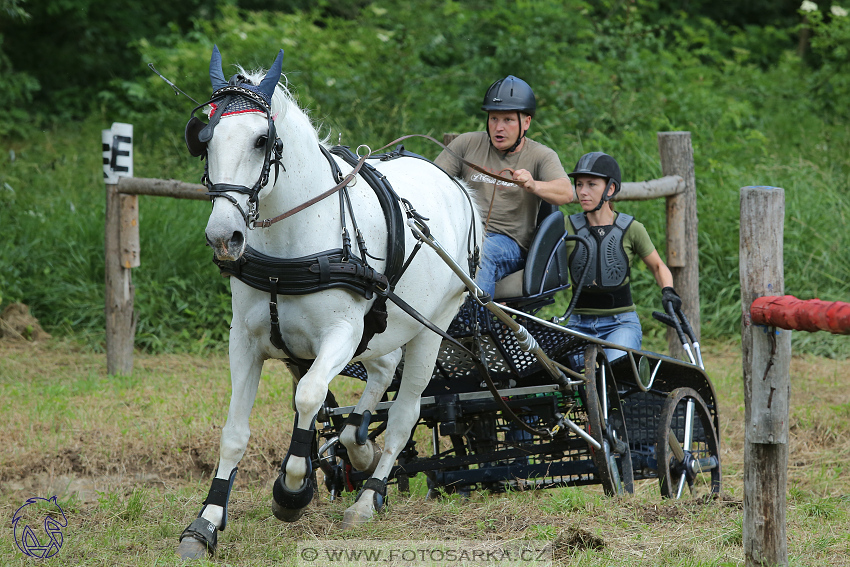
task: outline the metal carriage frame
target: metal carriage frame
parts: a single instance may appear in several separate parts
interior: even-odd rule
[[[410,477],[423,472],[428,479],[429,495],[484,489],[492,491],[600,484],[609,496],[633,492],[635,480],[658,479],[662,496],[677,498],[688,496],[709,497],[720,492],[721,476],[717,398],[702,363],[695,337],[684,335],[674,315],[656,317],[676,326],[683,340],[693,340],[697,356],[691,363],[664,355],[613,344],[536,317],[534,313],[564,286],[557,286],[527,302],[526,298],[508,305],[484,304],[470,296],[447,331],[452,340],[443,341],[430,383],[423,394],[417,426],[429,429],[433,440],[430,454],[420,455],[411,437],[388,478],[407,491]],[[338,438],[354,407],[338,407],[331,393],[318,415],[314,470],[322,468],[331,497],[359,488],[370,475],[353,469]],[[376,439],[386,426],[387,415],[397,384],[394,380],[384,401],[360,421],[359,437]],[[348,365],[343,374],[366,380],[365,370],[358,364]],[[610,363],[602,348],[611,346],[627,354]],[[572,379],[552,380],[553,367],[563,369]],[[530,435],[516,423],[520,421],[546,435]],[[528,338],[516,329],[527,331],[538,350],[528,348]],[[472,358],[476,352],[486,365],[486,371]]]

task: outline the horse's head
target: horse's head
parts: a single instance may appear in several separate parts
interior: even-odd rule
[[[256,219],[259,198],[268,184],[271,165],[280,165],[282,142],[277,136],[272,107],[272,100],[281,72],[283,50],[280,51],[273,65],[263,79],[256,84],[240,74],[225,82],[219,50],[215,46],[210,63],[210,75],[213,91],[210,101],[196,108],[187,126],[185,135],[187,147],[192,155],[206,157],[205,183],[213,203],[213,209],[206,228],[206,238],[219,260],[235,260],[242,256],[247,246],[246,233]],[[209,122],[205,123],[195,116],[195,112],[208,104],[210,108]]]

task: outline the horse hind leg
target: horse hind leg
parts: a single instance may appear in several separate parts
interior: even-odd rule
[[[357,498],[356,502],[345,511],[341,529],[346,530],[369,521],[377,511],[382,509],[386,501],[386,483],[396,459],[407,444],[412,430],[419,418],[419,410],[420,398],[431,377],[442,338],[428,329],[424,329],[405,347],[405,361],[403,374],[398,394],[388,412],[388,423],[385,435],[384,450],[377,467]]]
[[[400,348],[395,351],[382,357],[371,360],[363,361],[368,377],[365,389],[348,421],[340,434],[340,441],[346,448],[349,459],[353,467],[358,470],[369,473],[373,472],[379,461],[382,454],[381,448],[373,440],[359,438],[358,431],[358,424],[350,422],[352,417],[356,419],[361,418],[366,411],[373,412],[392,381],[396,369],[401,359],[402,353]]]
[[[231,372],[232,392],[228,417],[221,436],[219,464],[208,495],[198,516],[183,532],[176,552],[183,560],[201,559],[215,554],[217,544],[218,532],[225,530],[227,522],[227,509],[230,495],[237,470],[237,465],[244,455],[250,437],[249,418],[256,397],[263,361],[258,354],[247,365],[242,358],[245,351],[238,348],[243,354],[236,356],[233,351],[234,343],[232,339],[231,346]]]

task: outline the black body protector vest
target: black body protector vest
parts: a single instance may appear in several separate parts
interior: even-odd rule
[[[629,306],[633,304],[629,285],[626,281],[630,273],[629,262],[623,244],[623,235],[635,218],[625,214],[619,214],[610,230],[602,236],[595,228],[589,226],[584,213],[569,215],[569,220],[575,231],[576,235],[584,237],[590,244],[590,250],[586,250],[584,246],[577,244],[569,259],[570,276],[575,286],[581,285],[573,279],[580,273],[586,264],[590,264],[586,277],[593,279],[589,282],[584,282],[575,308],[596,309],[610,309]]]

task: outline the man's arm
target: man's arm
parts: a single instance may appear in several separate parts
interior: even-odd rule
[[[516,183],[526,191],[535,195],[542,199],[548,203],[558,206],[573,202],[574,198],[574,191],[571,183],[568,177],[559,178],[549,181],[544,181],[534,180],[530,172],[524,169],[520,169],[513,172],[513,178]]]
[[[465,146],[462,147],[458,142],[459,137],[455,139],[447,146],[452,153],[444,149],[433,162],[452,177],[461,178],[463,174],[463,169],[462,162],[455,155],[463,156]]]

